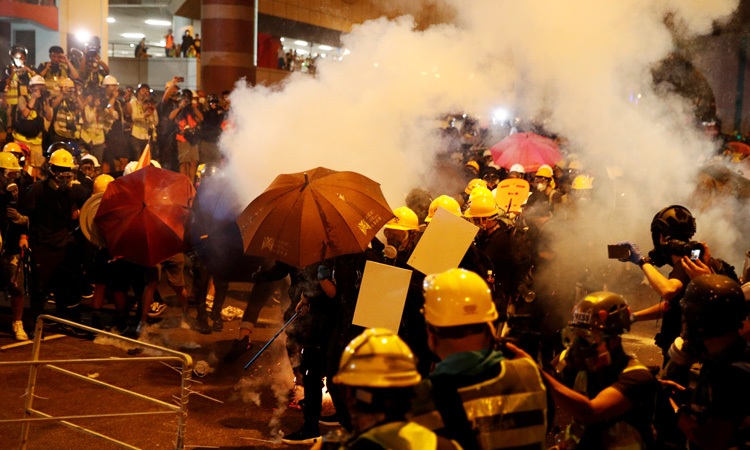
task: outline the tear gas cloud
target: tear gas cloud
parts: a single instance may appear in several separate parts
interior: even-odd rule
[[[410,16],[372,20],[356,27],[343,38],[343,47],[351,52],[340,61],[318,59],[316,78],[295,72],[281,88],[247,87],[240,83],[231,96],[235,129],[224,134],[221,143],[242,200],[246,203],[262,192],[278,173],[297,172],[320,166],[360,172],[381,183],[391,207],[401,206],[410,188],[434,185],[442,175],[430,172],[439,144],[434,132],[436,118],[448,112],[462,111],[488,118],[500,106],[521,117],[545,117],[545,128],[569,139],[569,147],[596,177],[595,185],[608,189],[585,219],[588,224],[600,224],[592,251],[606,260],[605,244],[630,239],[650,250],[649,224],[656,211],[667,205],[686,202],[694,188],[694,178],[702,159],[716,150],[688,118],[692,107],[678,95],[656,94],[649,69],[672,52],[674,38],[664,21],[667,14],[683,39],[711,32],[712,23],[723,20],[735,10],[738,0],[675,0],[658,2],[578,0],[530,0],[522,2],[487,0],[468,2],[430,0],[429,6],[451,20],[419,31]],[[704,225],[698,212],[698,238],[709,237],[713,253],[742,266],[729,252],[738,244],[727,220]],[[605,168],[618,166],[626,176],[608,181]],[[561,243],[561,248],[574,248],[582,234],[572,233],[572,243]],[[632,93],[642,94],[637,104],[628,100]]]

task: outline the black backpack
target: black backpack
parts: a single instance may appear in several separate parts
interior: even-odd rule
[[[30,139],[36,138],[44,129],[44,117],[37,111],[36,118],[30,119],[23,117],[21,109],[16,106],[13,128],[16,132]]]

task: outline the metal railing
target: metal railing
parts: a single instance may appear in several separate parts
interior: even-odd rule
[[[83,433],[109,442],[123,448],[134,450],[142,449],[70,422],[76,419],[115,418],[154,415],[176,415],[178,420],[177,437],[174,449],[180,450],[184,449],[185,423],[187,416],[187,398],[190,392],[189,387],[193,363],[190,355],[155,345],[139,341],[48,315],[40,315],[36,323],[32,357],[31,361],[0,361],[0,370],[4,367],[31,365],[26,395],[24,418],[20,419],[0,420],[0,424],[23,423],[20,450],[26,450],[29,439],[29,431],[31,423],[48,422],[56,422]],[[165,410],[159,411],[147,411],[99,414],[52,416],[33,408],[33,402],[37,381],[37,371],[40,366],[48,368],[56,372],[157,405]],[[107,383],[61,368],[58,364],[120,363],[153,362],[176,362],[181,364],[181,383],[180,392],[176,405]],[[45,320],[73,327],[163,353],[166,356],[120,357],[77,359],[56,359],[40,360],[42,328]]]

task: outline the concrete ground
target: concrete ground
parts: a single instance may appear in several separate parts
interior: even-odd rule
[[[288,447],[280,442],[280,434],[294,431],[302,425],[302,411],[288,407],[293,386],[293,375],[285,353],[282,336],[246,371],[242,368],[282,325],[280,305],[271,301],[261,313],[261,325],[253,332],[254,347],[234,363],[221,362],[238,333],[239,320],[227,322],[222,332],[205,335],[180,327],[179,309],[171,306],[160,321],[149,330],[147,341],[189,354],[194,362],[206,361],[210,368],[203,378],[194,377],[191,383],[184,443],[188,449],[270,449]],[[160,410],[144,401],[42,368],[39,372],[34,407],[51,415],[113,413]],[[179,393],[180,376],[174,369],[158,362],[110,362],[60,366],[93,379],[110,383],[171,403]],[[151,450],[176,448],[177,422],[173,416],[154,415],[111,419],[77,419],[74,423],[113,437],[136,447]],[[117,345],[111,340],[86,340],[67,336],[42,343],[41,359],[96,358],[130,358],[131,345]],[[54,423],[41,423],[30,427],[29,449],[73,450],[104,450],[118,447]],[[29,367],[0,367],[0,419],[19,419],[23,417],[25,393],[29,376]],[[661,355],[653,345],[654,323],[636,324],[631,334],[624,336],[625,347],[647,365],[661,363]],[[22,430],[20,424],[0,424],[0,449],[18,449]],[[8,302],[0,299],[0,347],[15,343],[9,329],[10,315]],[[231,284],[227,305],[243,308],[250,284]],[[20,361],[30,359],[32,345],[4,349],[0,354],[0,361]],[[162,285],[160,290],[169,303],[175,301],[168,286]],[[645,303],[654,300],[646,295],[637,301]],[[323,414],[333,412],[329,402]],[[321,426],[323,434],[334,428]]]

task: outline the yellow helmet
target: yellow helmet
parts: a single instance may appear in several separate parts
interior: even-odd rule
[[[472,179],[467,185],[465,189],[465,193],[467,194],[471,194],[471,193],[475,188],[480,186],[485,188],[488,186],[487,185],[486,181],[476,178],[478,179]]]
[[[74,81],[69,78],[65,78],[60,82],[60,86],[63,87],[69,87],[71,88],[75,87]]]
[[[593,188],[593,177],[586,175],[578,175],[574,180],[572,184],[572,189],[581,190],[588,190]]]
[[[428,212],[428,216],[425,218],[425,222],[430,222],[434,216],[439,206],[446,209],[456,215],[460,217],[462,216],[460,205],[458,203],[455,199],[449,196],[445,195],[441,195],[431,202]]]
[[[49,165],[54,166],[63,167],[72,169],[75,165],[73,157],[69,151],[62,149],[60,149],[53,152],[50,157],[49,161]]]
[[[535,175],[536,176],[538,177],[553,178],[553,168],[548,165],[542,165],[537,171]]]
[[[446,327],[485,323],[495,321],[498,317],[498,313],[492,298],[490,289],[485,281],[477,273],[462,269],[455,268],[442,273],[427,276],[423,282],[424,294],[424,306],[423,313],[426,321],[430,324],[437,327]]]
[[[395,334],[389,330],[381,328],[372,328],[366,330],[349,343],[342,354],[338,371],[332,382],[345,385],[379,388],[415,386],[422,378],[417,371],[413,353],[409,347]]]
[[[3,152],[16,153],[23,153],[23,151],[18,143],[14,142],[8,142],[3,148]]]
[[[384,226],[385,229],[404,230],[418,230],[419,226],[419,221],[416,213],[409,208],[404,206],[393,210],[394,217]]]
[[[479,172],[479,166],[478,162],[474,161],[470,161],[466,163],[465,166],[471,168],[477,173]]]
[[[21,166],[19,165],[18,160],[12,153],[8,152],[2,152],[0,155],[0,169],[17,170],[22,170]]]
[[[464,213],[464,217],[469,218],[482,218],[491,217],[499,214],[500,210],[494,197],[490,191],[486,189],[482,192],[470,199],[469,207]]]
[[[113,177],[107,174],[103,174],[98,176],[94,179],[93,186],[93,194],[96,194],[105,192],[106,188],[114,179]]]

